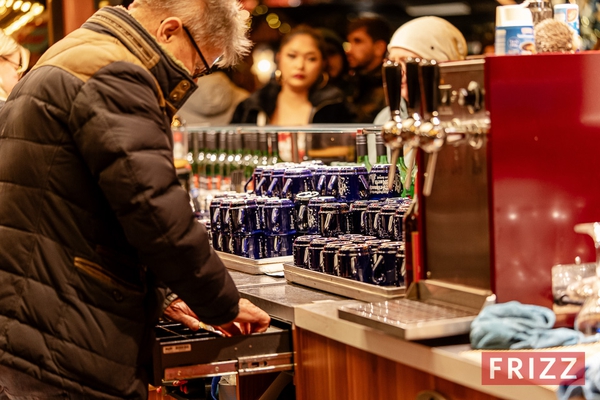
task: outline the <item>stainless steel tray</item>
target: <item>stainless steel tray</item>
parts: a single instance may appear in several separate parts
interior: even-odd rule
[[[309,287],[350,298],[370,302],[382,301],[396,299],[404,297],[405,291],[405,287],[389,287],[373,285],[348,279],[326,274],[297,267],[290,263],[284,263],[284,274],[287,281]]]
[[[479,313],[483,307],[495,303],[495,296],[491,291],[438,281],[424,280],[412,285],[407,293],[406,298],[374,303],[343,306],[338,309],[339,318],[367,326],[407,340],[418,340],[445,337],[469,333],[471,323]]]
[[[223,262],[228,269],[234,270],[256,275],[261,274],[265,274],[279,272],[283,271],[283,264],[293,262],[293,256],[278,257],[261,259],[257,260],[222,252],[216,251]]]

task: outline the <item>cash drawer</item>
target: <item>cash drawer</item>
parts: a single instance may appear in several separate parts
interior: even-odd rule
[[[161,323],[154,328],[156,337],[153,348],[153,386],[170,385],[179,381],[223,375],[239,374],[239,376],[289,370],[293,369],[293,354],[291,324],[285,321],[272,318],[271,325],[266,332],[230,337],[224,337],[218,333],[203,329],[193,331],[178,323]]]

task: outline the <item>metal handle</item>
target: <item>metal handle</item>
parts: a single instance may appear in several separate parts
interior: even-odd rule
[[[273,195],[273,191],[279,179],[279,177],[274,177],[276,178],[273,178],[267,190],[267,196],[272,197]]]
[[[291,178],[287,178],[285,182],[284,186],[282,190],[282,197],[287,197],[287,193],[292,183],[292,179]]]
[[[324,172],[324,174],[320,176],[318,181],[316,190],[321,193],[323,189],[323,185],[325,184],[326,179],[326,175]]]

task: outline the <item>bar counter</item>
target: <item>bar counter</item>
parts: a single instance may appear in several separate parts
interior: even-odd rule
[[[444,395],[439,399],[556,399],[555,386],[481,386],[480,353],[470,350],[467,335],[446,340],[415,342],[406,341],[365,326],[337,318],[337,308],[343,305],[356,304],[358,300],[353,300],[286,282],[284,278],[248,274],[229,270],[242,296],[252,301],[273,316],[293,323],[297,398],[306,400],[319,398],[353,400],[378,399],[415,399],[423,391],[432,391]]]

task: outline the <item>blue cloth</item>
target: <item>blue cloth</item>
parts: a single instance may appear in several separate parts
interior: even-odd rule
[[[576,397],[582,397],[588,400],[600,400],[600,354],[597,354],[586,360],[585,385],[581,386],[572,386],[560,385],[557,391],[557,398],[560,400],[567,400]]]
[[[471,324],[470,341],[473,349],[534,349],[570,345],[593,342],[598,340],[597,336],[586,337],[580,332],[566,328],[552,329],[556,317],[551,309],[535,305],[525,305],[515,301],[505,303],[495,304],[484,308]]]

